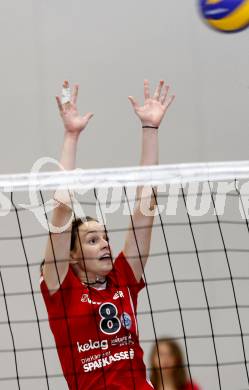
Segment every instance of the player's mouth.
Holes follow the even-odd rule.
[[[103,254],[99,259],[100,261],[107,260],[112,260],[111,255],[108,251],[107,253]]]

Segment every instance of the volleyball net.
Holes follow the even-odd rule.
[[[249,389],[249,383],[249,162],[238,162],[140,167],[62,172],[33,173],[21,175],[0,175],[0,322],[0,388],[5,390],[20,389],[67,389],[59,362],[53,337],[49,327],[46,309],[39,289],[40,267],[49,233],[53,228],[48,222],[54,206],[53,195],[55,190],[71,189],[75,193],[74,213],[80,217],[89,215],[104,223],[115,255],[123,248],[125,234],[132,220],[137,186],[157,186],[155,219],[148,263],[144,271],[145,287],[140,295],[138,309],[138,323],[141,345],[144,350],[148,376],[151,368],[149,357],[152,346],[162,337],[166,336],[178,341],[184,353],[186,367],[190,376],[205,389]]]

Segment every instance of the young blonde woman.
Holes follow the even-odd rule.
[[[70,228],[64,233],[52,234],[47,245],[42,273],[41,289],[47,308],[50,326],[53,333],[62,369],[70,390],[80,390],[127,389],[148,390],[154,388],[146,378],[146,370],[143,361],[143,352],[140,346],[137,329],[136,310],[138,293],[144,286],[142,276],[149,252],[153,220],[154,196],[151,195],[151,201],[148,206],[148,213],[141,206],[142,187],[137,190],[137,201],[133,215],[133,229],[128,229],[122,251],[116,259],[112,259],[112,252],[104,226],[92,217],[82,220],[76,219]],[[133,97],[129,97],[134,111],[141,121],[142,133],[142,145],[141,166],[158,164],[158,145],[159,127],[164,116],[174,97],[168,97],[168,87],[160,80],[153,96],[150,95],[149,82],[144,80],[144,105],[140,106]],[[60,97],[56,98],[65,129],[62,153],[60,162],[67,171],[75,168],[76,150],[80,134],[86,127],[93,114],[80,115],[77,108],[78,85],[73,86],[71,98],[67,80],[63,85],[64,92],[63,101]],[[56,193],[54,198],[58,200],[58,207],[53,211],[52,224],[59,227],[64,226],[71,216],[72,210],[60,197],[60,193]]]

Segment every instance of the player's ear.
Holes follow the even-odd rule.
[[[70,252],[70,256],[69,263],[72,265],[78,264],[79,260],[79,256],[76,251],[77,250],[74,250]]]

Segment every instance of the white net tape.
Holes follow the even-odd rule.
[[[30,188],[38,190],[55,190],[59,186],[62,190],[63,188],[82,189],[110,187],[145,185],[176,184],[182,184],[194,182],[220,181],[224,180],[245,179],[249,178],[249,161],[242,161],[232,162],[193,163],[189,164],[165,165],[140,167],[132,167],[82,170],[78,169],[71,171],[45,172],[22,174],[0,175],[0,191],[4,192],[19,191],[24,191]]]

